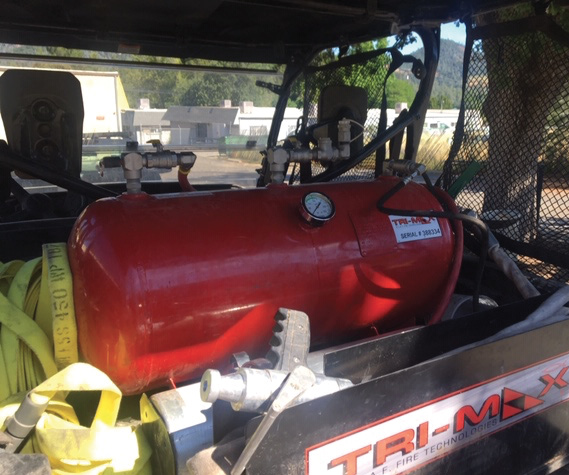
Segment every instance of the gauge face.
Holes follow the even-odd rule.
[[[320,192],[309,192],[302,198],[301,209],[301,213],[304,219],[309,223],[313,225],[322,225],[333,217],[335,213],[335,207],[333,201],[326,195]]]

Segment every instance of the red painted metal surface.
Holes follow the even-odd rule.
[[[375,182],[315,184],[295,187],[275,186],[259,189],[151,197],[145,194],[100,200],[89,206],[77,221],[69,241],[69,254],[73,277],[80,346],[86,360],[106,372],[127,395],[167,383],[169,378],[179,381],[200,376],[205,368],[223,366],[234,351],[248,351],[252,357],[266,354],[274,315],[279,306],[305,311],[310,317],[313,345],[338,340],[355,330],[373,327],[382,332],[413,325],[419,319],[431,320],[454,285],[452,269],[461,258],[461,246],[456,246],[451,224],[446,219],[438,219],[442,237],[398,243],[388,217],[376,210],[376,201],[398,181],[394,178],[382,178]],[[336,204],[336,216],[322,227],[312,228],[300,218],[299,205],[303,194],[313,190],[325,192]],[[439,203],[424,187],[411,183],[389,200],[389,207],[409,209],[442,209]]]

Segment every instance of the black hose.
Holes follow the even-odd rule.
[[[480,252],[475,281],[475,285],[473,293],[473,305],[474,311],[478,311],[481,285],[488,252],[489,232],[488,226],[484,222],[477,218],[459,213],[455,213],[448,211],[422,210],[405,210],[385,207],[385,203],[407,184],[403,181],[399,181],[396,185],[386,192],[378,201],[376,205],[378,210],[383,213],[390,215],[396,215],[410,217],[430,217],[447,219],[452,220],[459,220],[465,223],[471,224],[480,230],[482,244]],[[422,175],[425,180],[428,189],[439,202],[441,202],[435,191],[431,182],[426,173]],[[445,209],[446,207],[442,202],[441,204]]]
[[[427,173],[423,173],[422,176],[430,192],[436,196],[437,196],[434,192],[434,186],[430,178]],[[437,198],[441,204],[443,204],[439,198]]]
[[[483,245],[481,246],[475,279],[475,283],[473,291],[473,310],[478,312],[479,306],[480,294],[484,271],[486,264],[488,252],[490,245],[490,231],[487,225],[483,221],[468,215],[461,214],[461,216],[468,216],[477,221],[468,224],[474,225],[476,229],[480,229],[481,236],[476,236]],[[446,204],[437,194],[428,174],[425,171],[422,176],[430,192],[438,200],[442,207],[448,211]]]

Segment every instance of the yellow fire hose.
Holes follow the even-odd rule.
[[[14,261],[0,265],[0,427],[13,436],[19,434],[30,414],[36,411],[39,420],[31,438],[21,451],[43,453],[48,456],[53,472],[57,474],[80,473],[92,475],[103,473],[150,473],[150,460],[151,450],[143,435],[139,424],[116,425],[122,393],[104,373],[85,363],[78,363],[77,333],[73,302],[72,281],[65,244],[46,244],[43,249],[43,257],[26,262]],[[64,401],[69,391],[101,391],[98,407],[90,428],[80,426],[74,408]]]

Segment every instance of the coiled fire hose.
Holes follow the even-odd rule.
[[[42,453],[47,455],[54,474],[82,473],[97,474],[105,472],[150,473],[150,461],[151,449],[145,439],[139,424],[116,424],[122,393],[104,373],[86,363],[78,363],[77,330],[75,320],[71,277],[65,244],[48,244],[43,246],[43,257],[26,262],[14,261],[0,265],[0,428],[15,441],[23,440],[37,422],[33,435],[19,451],[23,453]],[[101,391],[99,404],[90,427],[81,427],[73,407],[64,400],[69,391]]]
[[[34,259],[25,263],[21,261],[13,261],[3,265],[0,271],[0,346],[0,401],[18,392],[30,390],[68,364],[78,361],[77,346],[77,333],[73,308],[72,283],[66,256],[65,245],[45,245],[42,258]]]

